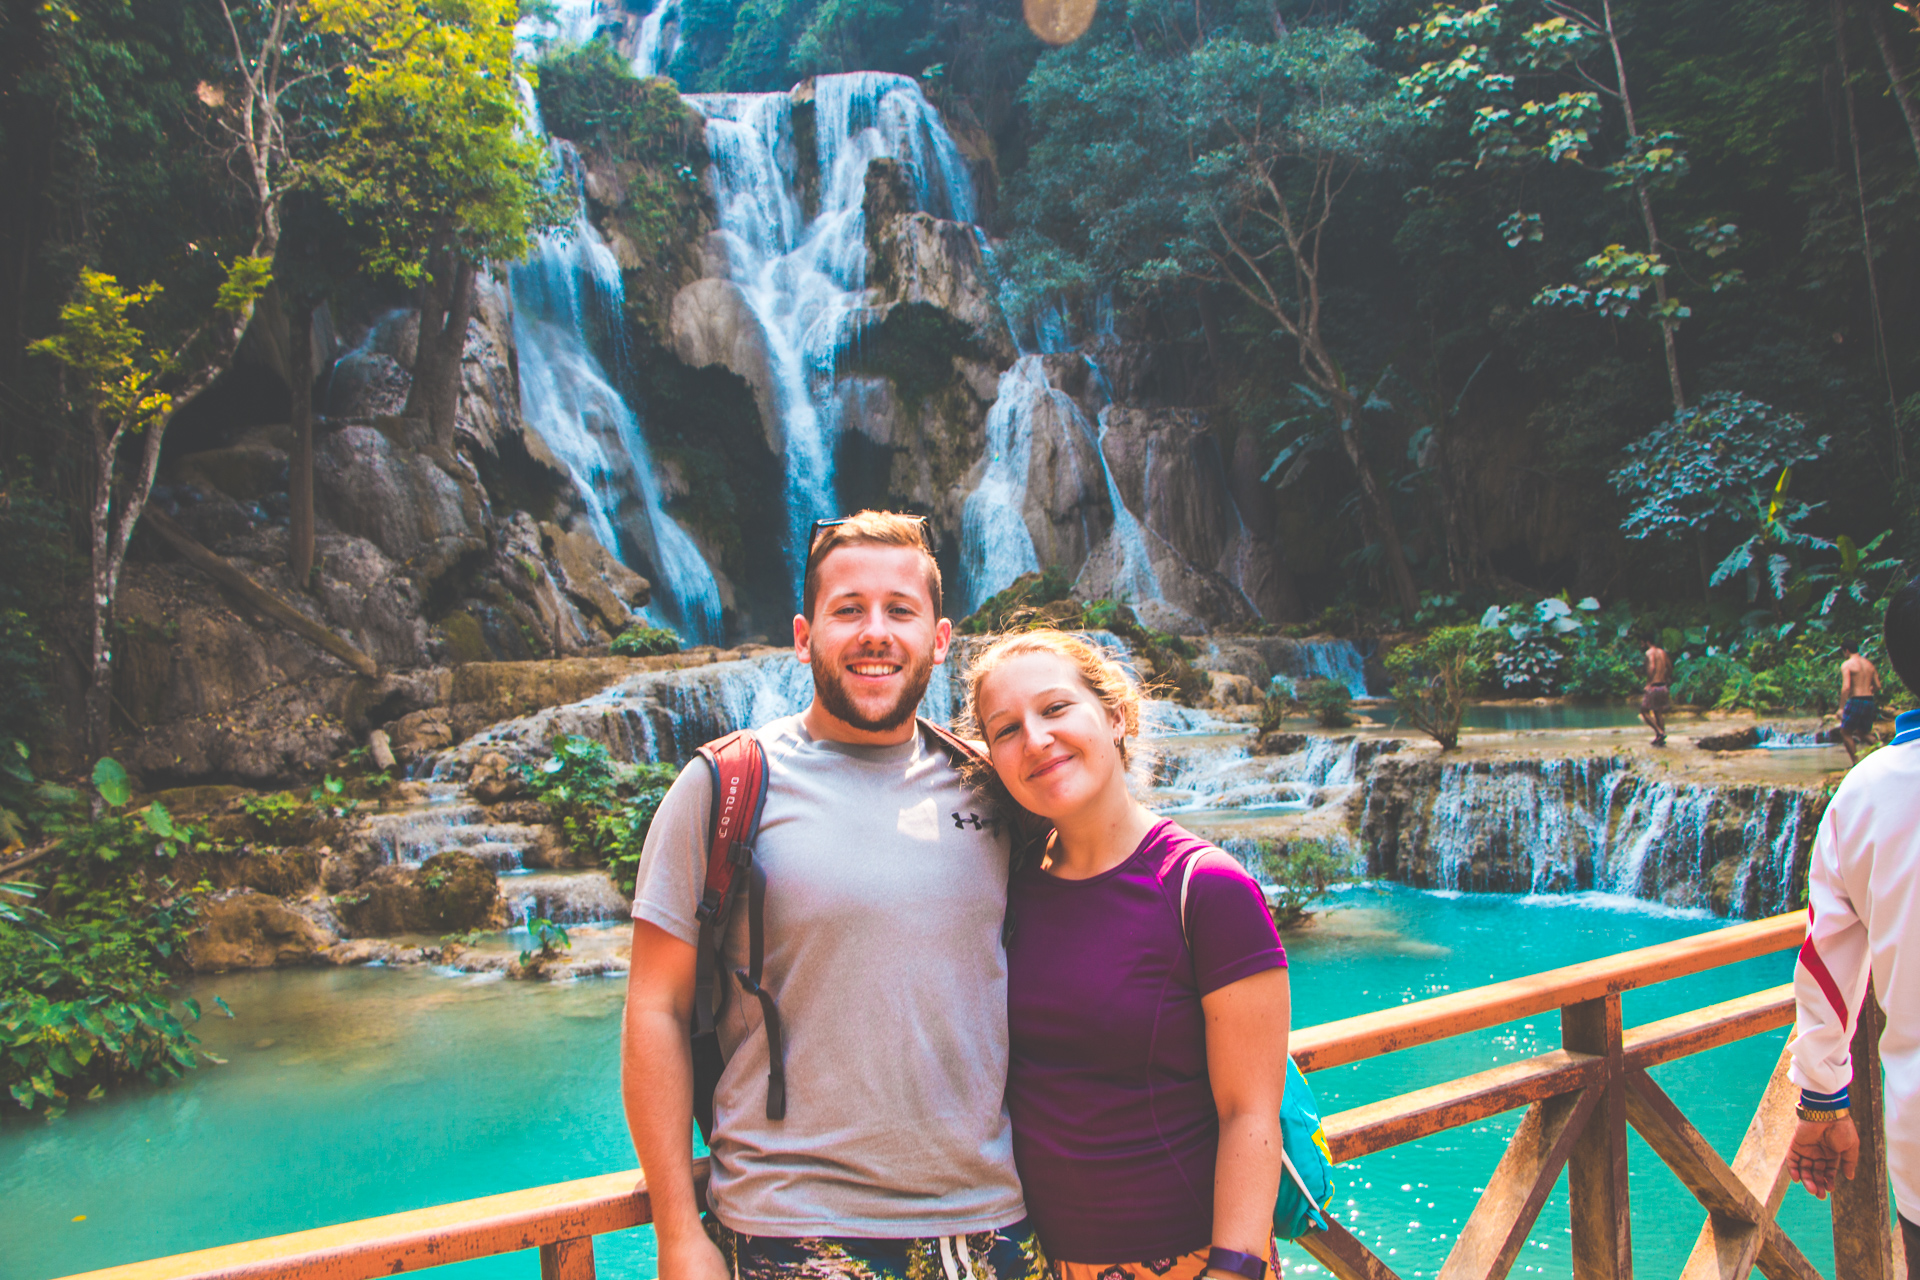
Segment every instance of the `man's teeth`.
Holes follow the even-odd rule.
[[[864,676],[886,676],[896,673],[900,668],[894,664],[874,663],[857,663],[851,665],[850,669],[856,674]]]

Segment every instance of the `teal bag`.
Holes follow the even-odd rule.
[[[1331,1152],[1325,1137],[1316,1098],[1299,1069],[1289,1055],[1286,1082],[1279,1116],[1282,1137],[1283,1173],[1273,1211],[1273,1226],[1276,1237],[1290,1242],[1313,1230],[1327,1230],[1328,1222],[1324,1210],[1334,1192]],[[1189,857],[1182,878],[1180,907],[1182,928],[1192,951],[1186,921],[1186,899],[1191,875],[1202,854]]]

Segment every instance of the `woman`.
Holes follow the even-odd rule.
[[[1129,739],[1138,734],[1141,701],[1123,669],[1091,644],[1064,632],[1041,630],[999,639],[969,671],[969,709],[999,782],[1017,805],[1051,824],[1052,832],[1016,872],[1010,888],[1009,1001],[1012,1055],[1008,1088],[1015,1152],[1030,1214],[1061,1280],[1263,1280],[1273,1259],[1271,1215],[1283,1167],[1278,1117],[1285,1085],[1289,995],[1285,956],[1259,887],[1232,858],[1139,804],[1128,790]]]

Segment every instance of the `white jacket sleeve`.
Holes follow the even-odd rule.
[[[1810,862],[1808,933],[1795,966],[1796,1035],[1792,1042],[1791,1080],[1807,1092],[1826,1095],[1839,1093],[1850,1085],[1852,1074],[1850,1047],[1854,1019],[1864,1002],[1870,971],[1868,928],[1856,913],[1840,875],[1835,806],[1830,806],[1816,834]]]

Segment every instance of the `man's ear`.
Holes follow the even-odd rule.
[[[795,656],[800,663],[810,665],[810,628],[806,617],[797,613],[793,619],[793,629]]]
[[[936,623],[933,661],[935,665],[944,663],[951,646],[953,627],[949,619],[942,617]]]

